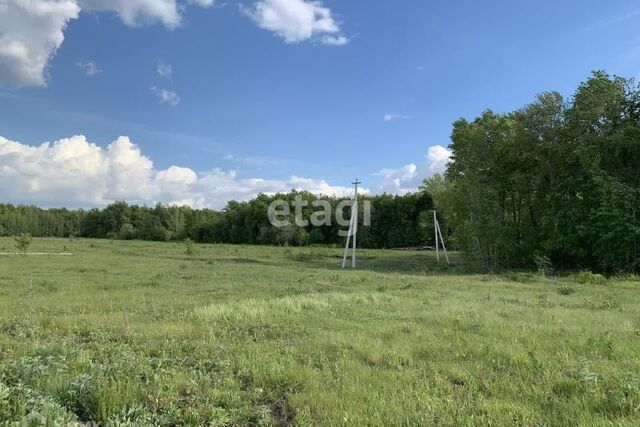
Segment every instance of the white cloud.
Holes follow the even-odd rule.
[[[381,176],[382,180],[378,186],[378,191],[394,194],[404,194],[408,192],[415,192],[421,184],[424,179],[437,173],[444,173],[451,156],[451,151],[445,147],[438,145],[430,146],[425,157],[427,161],[421,165],[409,164],[398,168],[384,169],[377,173],[376,176]]]
[[[83,69],[88,76],[93,76],[102,72],[102,70],[98,68],[97,64],[95,62],[89,61],[80,61],[76,63],[77,66]]]
[[[181,15],[184,5],[178,0],[0,0],[0,81],[10,85],[25,86],[45,86],[47,82],[47,66],[51,58],[64,41],[64,31],[71,19],[77,19],[82,11],[115,12],[126,25],[135,26],[147,23],[159,22],[170,28],[176,28],[181,22]],[[213,5],[213,0],[186,0],[187,3],[205,7]]]
[[[332,186],[327,181],[323,180],[298,177],[299,176],[292,176],[289,181],[291,188],[300,191],[308,191],[312,193],[342,197],[350,197],[354,194],[354,190],[352,187],[338,186]],[[362,187],[358,193],[368,194],[369,190]]]
[[[274,32],[283,38],[288,43],[296,43],[308,40],[317,40],[324,44],[341,46],[348,43],[348,39],[341,34],[341,29],[333,17],[331,10],[320,1],[300,0],[262,0],[255,3],[253,7],[246,12],[260,28]]]
[[[451,151],[444,147],[440,145],[431,146],[428,150],[427,157],[429,161],[429,170],[434,173],[440,173],[444,171],[452,155]]]
[[[386,113],[383,117],[384,122],[389,122],[397,120],[407,120],[411,118],[409,115],[400,114],[396,113]]]
[[[415,190],[414,182],[417,175],[417,166],[414,164],[409,164],[397,169],[383,169],[375,175],[382,177],[382,181],[379,186],[379,191],[395,194],[404,194]]]
[[[81,8],[86,11],[109,12],[116,12],[126,25],[132,26],[136,26],[148,23],[159,22],[170,28],[175,28],[181,23],[181,17],[179,7],[176,0],[77,0]]]
[[[158,202],[172,204],[187,204],[197,207],[223,208],[229,200],[249,200],[261,192],[272,194],[296,189],[329,195],[350,196],[352,192],[351,187],[333,186],[323,180],[293,176],[287,180],[270,180],[259,178],[240,178],[238,171],[217,169],[199,174],[189,168],[174,166],[161,170],[155,169],[153,163],[128,137],[120,137],[103,149],[81,135],[38,146],[30,146],[0,137],[0,200],[17,203],[32,203],[48,206],[101,206],[117,200],[151,204]]]
[[[323,44],[337,46],[341,46],[346,45],[349,41],[345,36],[341,35],[335,36],[331,35],[328,35],[324,36],[320,39]]]
[[[215,2],[215,0],[188,0],[188,3],[198,5],[202,7],[208,7],[212,6]]]
[[[180,103],[180,99],[179,95],[175,92],[154,86],[150,88],[152,92],[155,93],[161,103],[166,103],[172,106],[176,106]]]
[[[216,0],[0,0],[0,83],[18,86],[47,86],[47,67],[51,58],[64,42],[64,32],[70,21],[79,17],[82,12],[108,12],[117,14],[126,26],[139,26],[145,24],[159,23],[169,28],[176,28],[181,24],[183,12],[187,4],[203,7],[212,6]],[[309,40],[314,40],[326,45],[341,46],[347,44],[349,40],[344,36],[330,9],[320,1],[304,0],[262,0],[256,2],[251,9],[246,9],[246,13],[262,28],[272,31],[284,38],[286,42],[293,43]],[[168,79],[171,74],[170,67],[161,72],[159,67],[158,72]],[[89,76],[92,71],[86,69]]]
[[[162,77],[170,80],[172,78],[173,74],[173,70],[171,65],[167,64],[161,59],[158,62],[157,69],[157,73]]]
[[[5,0],[0,3],[0,80],[10,84],[30,86],[43,86],[46,82],[46,67],[49,60],[64,41],[64,30],[69,21],[78,17],[80,9],[74,0]]]

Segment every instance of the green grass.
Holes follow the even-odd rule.
[[[186,256],[184,245],[119,241],[35,239],[31,252],[62,252],[66,245],[75,256],[0,257],[0,424],[32,420],[34,425],[96,422],[117,425],[474,425],[562,426],[567,425],[640,425],[640,281],[634,278],[587,281],[575,277],[545,278],[530,274],[480,275],[458,258],[453,268],[436,265],[432,254],[397,251],[362,251],[359,271],[339,270],[341,249],[195,245],[193,256]],[[0,252],[13,251],[12,239],[0,239]]]

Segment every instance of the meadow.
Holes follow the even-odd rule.
[[[340,270],[341,249],[197,245],[189,256],[182,244],[78,239],[34,239],[30,252],[72,252],[74,256],[0,256],[0,425],[213,425],[224,426],[345,425],[409,425],[635,426],[640,424],[640,279],[632,276],[605,280],[591,274],[555,276],[528,273],[480,274],[474,266],[454,254],[452,267],[436,264],[433,253],[383,250],[362,250],[358,271]],[[0,237],[0,252],[14,252],[14,240]]]

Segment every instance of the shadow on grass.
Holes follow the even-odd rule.
[[[442,255],[439,263],[434,253],[430,252],[414,252],[406,253],[398,251],[390,251],[386,255],[368,254],[365,249],[362,254],[358,254],[357,261],[357,270],[384,273],[396,273],[412,275],[469,275],[482,273],[481,266],[456,254],[450,254],[451,265],[447,263]],[[342,270],[342,255],[321,255],[311,253],[307,256],[300,255],[293,257],[292,261],[303,263],[310,267],[332,270]],[[349,256],[345,270],[351,270],[351,260]]]

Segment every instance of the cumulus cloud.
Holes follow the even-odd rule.
[[[64,41],[64,30],[71,19],[77,19],[81,9],[74,0],[4,0],[0,5],[0,80],[10,84],[30,86],[43,86],[46,81],[46,68],[49,60]]]
[[[243,178],[237,171],[216,169],[198,174],[190,168],[175,166],[159,170],[155,168],[153,163],[128,137],[120,137],[104,148],[92,143],[85,136],[80,135],[37,146],[30,146],[0,137],[0,200],[18,203],[32,203],[49,206],[101,206],[117,200],[124,200],[134,203],[148,203],[186,204],[197,207],[223,208],[229,200],[248,200],[260,193],[274,194],[294,189],[329,195],[350,196],[352,192],[351,187],[333,186],[324,180],[293,176],[287,180],[270,180],[259,178]]]
[[[178,27],[182,21],[182,14],[187,4],[205,7],[212,6],[216,0],[0,0],[0,82],[17,86],[45,86],[47,82],[47,66],[51,58],[64,42],[64,32],[70,21],[79,17],[82,12],[116,13],[125,25],[132,26],[159,23],[171,29]],[[287,43],[295,43],[307,40],[313,40],[326,45],[341,46],[347,44],[349,40],[343,34],[330,9],[320,1],[304,0],[262,0],[243,10],[262,28],[274,32],[284,38]],[[170,79],[171,70],[158,66],[158,73]],[[88,74],[92,72],[90,68],[86,68]]]
[[[308,191],[312,193],[344,197],[351,197],[354,193],[354,189],[351,187],[337,186],[333,186],[324,180],[305,178],[296,176],[292,176],[289,181],[291,188],[300,191]],[[369,190],[365,188],[360,188],[358,193],[368,194]]]
[[[380,191],[395,194],[404,194],[415,190],[414,182],[417,175],[417,166],[414,164],[410,164],[396,169],[383,169],[375,175],[382,177],[382,181],[379,187]]]
[[[246,12],[260,28],[274,32],[281,37],[288,43],[296,43],[308,40],[316,40],[324,44],[341,46],[348,43],[348,39],[342,34],[339,26],[332,14],[331,10],[320,1],[298,0],[262,0],[255,3],[253,7]]]
[[[84,70],[87,76],[93,76],[102,72],[102,70],[98,68],[97,64],[95,62],[91,61],[80,61],[76,63],[76,65]]]
[[[64,41],[64,31],[71,20],[77,19],[82,11],[115,12],[126,25],[137,26],[146,23],[159,22],[169,28],[176,28],[181,23],[181,12],[185,7],[177,0],[1,0],[0,5],[0,81],[10,85],[23,86],[45,86],[47,81],[46,65]],[[188,0],[187,3],[205,7],[213,5],[213,0]]]
[[[427,161],[420,165],[410,164],[397,168],[384,169],[374,175],[383,177],[378,187],[378,191],[394,194],[403,194],[416,191],[424,179],[437,173],[444,173],[451,156],[451,151],[440,145],[436,145],[429,148],[425,157]]]
[[[156,94],[157,97],[160,102],[168,104],[172,106],[176,106],[180,103],[180,99],[179,95],[175,92],[154,86],[151,87],[151,91]]]
[[[440,145],[431,146],[428,150],[427,157],[429,161],[429,170],[434,173],[440,173],[444,171],[450,159],[452,154],[450,150]]]

